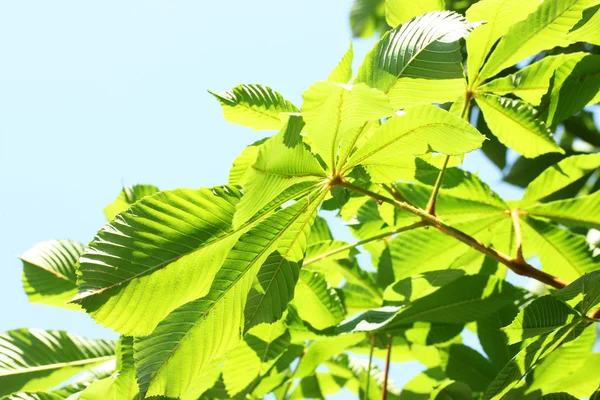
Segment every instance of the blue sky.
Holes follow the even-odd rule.
[[[210,186],[225,183],[231,161],[245,146],[267,135],[224,122],[218,104],[205,90],[226,90],[240,83],[268,84],[299,106],[302,92],[313,82],[325,78],[349,45],[350,37],[348,22],[351,0],[290,2],[269,0],[214,2],[194,1],[35,1],[20,0],[0,4],[0,150],[0,215],[2,228],[0,254],[0,331],[22,327],[62,329],[90,337],[117,337],[114,333],[95,324],[86,314],[28,303],[20,284],[21,264],[16,257],[39,241],[66,238],[88,243],[105,222],[102,210],[118,194],[123,184],[152,183],[163,189]],[[479,154],[467,155],[467,168],[479,172],[488,183],[497,183],[499,176]],[[362,39],[354,42],[358,60],[376,41]],[[412,368],[397,368],[392,375],[402,382],[416,373]],[[500,193],[513,198],[518,192],[502,186]],[[335,229],[340,238],[349,239],[343,229]]]

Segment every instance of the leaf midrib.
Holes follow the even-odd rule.
[[[109,356],[105,356],[81,360],[66,362],[50,364],[26,368],[24,370],[23,368],[9,371],[8,372],[4,371],[0,371],[0,377],[10,376],[14,375],[23,374],[54,369],[58,369],[66,367],[76,366],[97,363],[104,361],[108,361],[114,359],[116,355],[111,355]]]

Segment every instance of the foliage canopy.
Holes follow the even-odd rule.
[[[244,84],[224,92],[210,92],[221,105],[226,120],[258,131],[276,131],[248,146],[233,162],[227,184],[213,188],[161,190],[151,184],[128,187],[104,210],[108,222],[87,245],[61,239],[38,244],[23,254],[23,285],[30,301],[87,313],[98,323],[121,334],[119,341],[90,340],[62,331],[19,329],[0,334],[0,397],[7,399],[163,399],[261,398],[270,393],[277,398],[324,398],[345,388],[365,399],[549,399],[600,398],[600,354],[592,351],[596,336],[593,322],[600,322],[600,256],[588,232],[600,229],[600,135],[588,107],[600,102],[600,2],[596,0],[509,0],[455,1],[356,0],[350,20],[355,36],[382,35],[354,74],[352,45],[326,79],[305,90],[301,107],[293,104],[276,91],[260,84]],[[510,183],[525,188],[522,200],[505,201],[476,175],[460,168],[464,154],[481,149]],[[387,377],[390,361],[418,360],[428,368],[400,389]],[[358,240],[352,244],[335,239],[319,210],[333,210]],[[506,282],[507,269],[541,283],[533,292]],[[485,355],[462,343],[464,329],[476,334]],[[371,265],[357,262],[360,251],[370,254]],[[385,359],[383,372],[371,359]]]

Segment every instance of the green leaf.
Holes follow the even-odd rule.
[[[574,371],[563,377],[553,382],[547,390],[567,392],[570,393],[578,398],[585,398],[590,397],[590,400],[597,400],[599,392],[598,391],[599,385],[598,376],[600,376],[600,353],[592,353],[587,355],[582,366],[578,370]],[[596,397],[592,394],[595,393]]]
[[[525,208],[529,214],[548,218],[560,224],[571,227],[580,227],[600,229],[600,191],[592,194],[571,199],[562,200],[546,203],[538,204]]]
[[[546,295],[535,300],[525,308],[521,310],[511,324],[501,329],[507,336],[509,345],[552,332],[562,327],[572,323],[578,315],[573,309],[561,301],[550,295]]]
[[[328,81],[314,83],[303,95],[302,115],[306,125],[304,130],[309,138],[312,150],[318,153],[327,164],[334,171],[345,163],[348,156],[353,149],[367,122],[380,120],[382,118],[392,115],[393,111],[385,94],[378,90],[369,88],[366,84],[343,85]]]
[[[290,335],[283,322],[277,322],[273,324],[264,324],[258,325],[248,331],[243,340],[231,351],[226,355],[223,364],[223,380],[228,392],[232,397],[241,392],[257,378],[266,374],[271,367],[284,352],[290,343]]]
[[[300,378],[308,376],[315,372],[319,365],[335,355],[341,353],[364,340],[364,335],[356,333],[354,334],[340,335],[338,336],[321,338],[310,345],[299,362],[298,366],[294,374],[294,378]]]
[[[527,378],[528,382],[527,392],[535,392],[550,393],[554,391],[561,391],[552,388],[555,384],[564,378],[578,371],[585,363],[587,356],[591,353],[596,337],[595,329],[585,329],[581,335],[574,340],[570,341],[563,345],[543,360],[532,372]]]
[[[564,64],[557,69],[550,98],[550,103],[548,113],[548,124],[554,126],[576,113],[580,111],[589,103],[593,100],[600,90],[600,55],[585,55],[572,69]]]
[[[514,100],[484,93],[477,95],[476,100],[482,112],[487,125],[500,142],[526,157],[531,158],[542,154],[555,152],[564,153],[563,149],[554,142],[551,131],[544,123],[536,118],[536,111],[529,105],[519,100]]]
[[[567,393],[550,393],[552,394],[547,394],[543,396],[542,396],[541,400],[577,400],[577,398]]]
[[[572,53],[570,54],[562,54],[545,57],[540,61],[529,65],[510,75],[496,79],[479,87],[477,92],[489,92],[498,95],[504,95],[511,93],[516,95],[525,101],[535,106],[539,106],[543,97],[548,91],[551,85],[552,79],[557,69],[566,63],[570,63],[577,62],[583,58],[586,53]],[[522,4],[515,0],[515,4]],[[536,0],[535,5],[539,4]]]
[[[525,345],[522,349],[499,373],[494,380],[489,386],[483,396],[483,400],[499,400],[509,391],[519,383],[525,375],[531,371],[540,361],[550,354],[567,339],[575,338],[577,335],[576,329],[579,322],[575,322],[543,336],[538,339]]]
[[[395,165],[402,161],[404,156],[420,155],[432,152],[437,152],[449,155],[457,155],[472,151],[480,147],[485,137],[467,122],[440,108],[428,105],[410,108],[400,115],[393,116],[377,129],[371,138],[350,157],[347,168],[361,164],[366,167],[380,163],[388,165]]]
[[[444,234],[437,230],[414,230],[399,234],[389,242],[390,260],[395,281],[402,279],[415,274],[449,267],[457,258],[470,251],[470,247],[454,238]],[[464,231],[469,235],[474,236],[483,241],[489,241],[496,232],[494,227],[506,217],[499,213],[496,215],[486,216],[476,221],[465,222],[456,226],[456,228]]]
[[[543,200],[561,189],[578,180],[589,173],[594,171],[600,167],[600,154],[591,154],[585,155],[571,156],[548,168],[529,184],[520,203],[521,207],[527,206]]]
[[[585,274],[564,288],[552,294],[560,300],[576,305],[580,302],[579,312],[583,315],[587,314],[594,306],[600,303],[600,271],[593,271],[593,272]]]
[[[498,310],[522,296],[522,292],[506,282],[493,276],[477,275],[471,275],[458,278],[443,286],[434,292],[401,307],[388,306],[377,309],[373,309],[347,320],[338,326],[337,331],[342,332],[382,330],[391,330],[412,324],[417,321],[447,324],[460,324],[480,319],[492,312]]]
[[[600,8],[596,6],[586,9],[583,13],[583,19],[567,34],[567,39],[573,42],[586,42],[600,47]]]
[[[18,392],[20,393],[15,393],[9,396],[1,398],[4,400],[62,400],[65,398],[54,393],[48,392]]]
[[[231,123],[239,124],[257,130],[279,130],[284,126],[289,113],[295,113],[299,111],[293,104],[286,100],[281,94],[266,86],[255,84],[241,84],[228,91],[222,92],[215,92],[209,91],[219,102],[222,105],[224,118]]]
[[[328,77],[328,81],[344,84],[348,83],[352,77],[352,63],[354,55],[352,41],[349,48],[342,58]]]
[[[163,395],[169,397],[179,397],[185,395],[197,378],[215,361],[238,344],[241,339],[240,335],[244,328],[244,316],[243,312],[248,294],[253,285],[260,267],[274,251],[285,254],[296,245],[296,238],[304,236],[305,229],[312,221],[323,195],[319,194],[309,199],[304,199],[277,212],[261,222],[238,239],[214,279],[209,292],[205,297],[188,303],[175,310],[164,319],[149,336],[136,339],[134,346],[138,381],[141,393],[146,396]]]
[[[296,295],[295,297],[299,315],[312,326],[318,330],[322,330],[335,325],[342,321],[345,315],[344,306],[338,294],[327,282],[322,274],[315,271],[302,269],[300,272],[300,277],[299,282],[296,288]]]
[[[466,383],[469,387],[475,391],[484,391],[496,376],[496,371],[489,361],[474,349],[461,344],[453,344],[448,347],[441,350],[442,366],[448,378]]]
[[[231,185],[209,189],[182,189],[160,192],[137,203],[102,229],[80,259],[79,274],[79,292],[76,299],[97,322],[125,334],[138,336],[149,334],[168,313],[183,304],[203,296],[208,292],[212,281],[228,252],[247,227],[232,232],[231,223],[236,205],[241,197],[240,191]]]
[[[61,331],[34,329],[19,329],[6,332],[0,335],[0,396],[10,394],[19,391],[42,391],[50,389],[80,372],[109,360],[114,359],[115,343],[111,341],[86,339],[76,335]]]
[[[23,273],[22,280],[24,289],[30,302],[43,304],[75,310],[82,310],[79,306],[67,303],[77,293],[76,276],[76,263],[85,249],[84,245],[68,240],[53,240],[40,243],[25,252],[21,257],[23,264]]]
[[[110,377],[115,371],[115,360],[111,360],[78,374],[69,380],[70,383],[52,391],[52,393],[59,395],[63,398],[67,398],[74,394],[82,391],[96,381],[102,379]],[[119,349],[117,346],[117,353]]]
[[[408,21],[414,17],[419,16],[428,12],[440,10],[445,10],[445,4],[443,0],[419,0],[415,1],[405,0],[385,0],[386,12],[386,20],[389,25],[394,28]]]
[[[234,160],[230,169],[228,183],[231,185],[243,185],[245,182],[251,167],[255,162],[258,156],[260,145],[264,143],[269,138],[265,138],[256,142],[245,148],[239,156]]]
[[[487,56],[497,40],[504,36],[512,25],[525,19],[539,5],[539,1],[535,0],[527,0],[523,1],[515,0],[483,0],[476,3],[469,7],[466,13],[467,20],[472,23],[483,21],[487,22],[479,27],[470,35],[466,39],[468,58],[468,76],[471,86],[475,86],[478,79],[479,72]]]
[[[540,259],[544,271],[555,276],[559,276],[568,281],[575,280],[585,273],[600,269],[600,262],[594,260],[589,245],[586,241],[585,236],[576,234],[559,228],[546,222],[530,217],[522,219],[525,223],[521,224],[523,231],[523,240],[527,247],[525,252],[537,255]]]
[[[388,94],[393,108],[397,109],[415,105],[453,101],[464,92],[466,86],[463,74],[459,39],[468,35],[478,24],[469,24],[460,14],[444,11],[426,13],[386,33],[365,58],[358,72],[356,82],[363,82]]]
[[[525,19],[511,26],[507,32],[498,43],[482,68],[479,79],[483,80],[490,77],[528,57],[536,54],[543,50],[559,46],[566,47],[571,43],[567,37],[569,30],[581,19],[583,10],[593,5],[597,0],[549,0],[543,2],[538,8]]]
[[[372,37],[377,30],[382,32],[388,29],[385,19],[385,4],[380,0],[354,0],[350,14],[350,24],[353,36],[367,38]]]
[[[139,391],[136,381],[133,354],[133,337],[121,337],[119,341],[117,349],[117,353],[118,359],[116,373],[112,376],[93,382],[84,390],[79,394],[77,398],[83,400],[137,400]]]
[[[325,172],[316,157],[311,153],[303,142],[300,134],[304,126],[302,118],[297,116],[291,116],[287,123],[278,134],[273,136],[260,146],[257,158],[246,178],[244,186],[244,197],[237,206],[233,222],[234,227],[238,227],[251,219],[261,210],[287,190],[293,187],[300,188],[296,196],[312,190],[316,185],[324,180]]]
[[[110,204],[104,208],[104,213],[107,220],[111,221],[119,214],[125,211],[129,208],[136,202],[147,196],[149,196],[159,191],[158,187],[151,185],[147,185],[137,184],[139,185],[128,186],[124,187],[118,197]]]
[[[494,313],[491,313],[482,320],[477,321],[476,331],[481,345],[493,366],[499,370],[511,360],[518,350],[518,346],[508,346],[508,338],[502,328],[510,324],[518,314],[519,310],[515,305],[510,304]]]

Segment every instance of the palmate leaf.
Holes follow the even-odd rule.
[[[395,165],[405,156],[419,155],[434,152],[452,155],[462,154],[479,148],[485,137],[467,122],[440,108],[428,105],[424,105],[407,109],[404,113],[392,117],[379,127],[366,143],[351,156],[346,169],[358,165],[363,165],[368,170],[370,164],[384,163],[388,165]]]
[[[583,13],[583,18],[573,29],[567,36],[567,39],[573,42],[585,42],[600,46],[600,7],[592,7],[587,9]]]
[[[470,251],[469,246],[436,230],[412,230],[398,235],[389,242],[389,255],[394,278],[396,281],[418,273],[422,273],[449,267],[461,256]],[[466,222],[456,225],[457,228],[482,241],[489,242],[493,236],[498,234],[498,225],[507,218],[498,212],[497,215],[481,216],[479,220]]]
[[[51,331],[36,329],[19,329],[9,331],[0,335],[0,396],[20,391],[40,391],[49,390],[78,373],[114,358],[115,350],[115,343],[111,341],[86,339],[63,331]]]
[[[563,345],[543,360],[532,372],[528,377],[529,382],[527,392],[536,392],[548,393],[562,391],[551,388],[560,380],[578,371],[585,363],[588,356],[591,352],[596,338],[596,333],[594,329],[585,329],[581,335],[574,340],[570,341]]]
[[[414,17],[419,16],[428,12],[440,10],[445,10],[445,2],[442,0],[419,0],[415,1],[405,0],[385,0],[385,4],[386,10],[385,14],[387,23],[394,28],[408,21]]]
[[[328,77],[328,81],[344,84],[348,83],[352,76],[352,63],[354,55],[352,42],[351,41],[349,48],[331,73]]]
[[[244,197],[236,207],[236,211],[233,221],[234,227],[239,227],[252,218],[262,209],[288,189],[293,187],[300,188],[296,196],[310,191],[325,179],[325,171],[319,162],[302,141],[300,134],[304,126],[302,118],[298,116],[291,116],[286,124],[279,133],[273,136],[260,146],[256,160],[247,174],[244,184]]]
[[[590,310],[600,302],[600,271],[594,271],[584,275],[573,282],[566,287],[558,291],[553,293],[554,296],[576,307],[580,312],[583,315],[587,314]]]
[[[541,121],[536,118],[536,111],[529,105],[519,100],[515,100],[488,94],[477,94],[476,101],[482,112],[487,125],[500,142],[526,157],[531,158],[542,154],[555,152],[564,153],[563,149],[556,144],[548,127]]]
[[[477,275],[471,275],[458,278],[429,294],[401,307],[389,306],[371,310],[345,321],[337,327],[337,331],[342,332],[383,330],[388,331],[412,325],[415,321],[447,324],[459,324],[481,319],[489,313],[498,310],[523,296],[522,292],[506,282],[493,276]]]
[[[509,346],[507,336],[501,329],[511,323],[519,312],[518,308],[514,304],[510,304],[494,313],[491,313],[482,320],[477,321],[476,331],[481,345],[491,363],[498,371],[511,360],[514,355],[519,351],[518,346]]]
[[[303,199],[288,207],[277,212],[257,225],[239,238],[216,275],[209,292],[205,297],[186,304],[175,310],[165,318],[149,336],[137,339],[134,345],[138,381],[141,393],[147,396],[163,395],[170,397],[179,397],[185,395],[197,378],[213,362],[237,345],[241,339],[240,335],[244,328],[244,310],[247,297],[260,267],[275,250],[285,256],[296,244],[295,238],[303,236],[307,226],[311,224],[323,194],[318,194],[310,199]]]
[[[546,295],[537,299],[520,311],[511,324],[502,329],[507,336],[508,340],[508,344],[514,344],[540,335],[547,334],[571,323],[579,316],[573,309],[563,302],[550,295]]]
[[[494,45],[508,30],[514,24],[523,20],[540,5],[538,0],[527,0],[523,1],[515,0],[485,0],[474,3],[466,12],[466,16],[469,22],[474,23],[481,21],[487,22],[475,30],[466,39],[468,57],[467,61],[468,65],[468,77],[471,86],[475,86],[478,80],[479,72],[488,54]]]
[[[449,223],[457,223],[473,219],[477,219],[496,214],[502,214],[510,207],[476,175],[458,168],[450,168],[445,171],[444,181],[441,187],[436,205],[436,214]],[[432,192],[436,177],[421,179],[424,184],[411,184],[397,183],[396,186],[411,204],[425,208]]]
[[[353,37],[362,37],[367,38],[372,36],[377,31],[384,31],[388,29],[385,19],[385,4],[380,0],[354,0],[350,14],[350,24],[352,31]]]
[[[519,383],[525,375],[531,371],[542,360],[549,355],[565,341],[575,339],[582,330],[578,328],[579,320],[543,336],[536,340],[529,343],[503,368],[489,386],[484,394],[483,399],[488,400],[499,400],[509,391]]]
[[[559,378],[546,386],[548,391],[563,392],[570,393],[580,399],[589,397],[592,400],[598,400],[600,394],[598,377],[600,373],[600,353],[588,353],[584,359],[583,365],[577,371],[572,371],[567,375]],[[559,367],[561,363],[557,363]]]
[[[139,200],[147,196],[149,196],[159,191],[157,187],[153,185],[149,185],[137,184],[139,185],[128,186],[124,187],[118,197],[110,204],[104,208],[104,215],[108,221],[112,221],[117,215],[126,210]]]
[[[52,393],[59,395],[63,398],[67,398],[72,395],[81,392],[89,386],[95,381],[110,377],[115,371],[116,360],[111,360],[85,371],[70,379],[69,384],[61,386],[60,388],[52,390]],[[118,353],[119,348],[117,346],[117,353]],[[118,359],[118,354],[116,356]]]
[[[284,352],[290,343],[290,335],[286,328],[285,323],[281,321],[272,324],[263,324],[256,326],[249,331],[241,342],[230,352],[225,357],[223,364],[223,380],[228,392],[232,397],[241,392],[258,377],[266,374],[270,368]]]
[[[79,274],[79,292],[76,299],[97,322],[125,334],[134,335],[147,335],[172,310],[185,303],[203,296],[208,292],[212,280],[232,246],[248,226],[232,232],[231,223],[236,205],[241,197],[240,191],[231,185],[210,189],[183,189],[161,192],[153,196],[144,198],[101,230],[80,259]]]
[[[586,55],[571,68],[565,64],[561,65],[557,70],[554,78],[553,85],[548,112],[548,125],[555,125],[581,110],[597,96],[600,89],[600,55]]]
[[[584,236],[561,229],[556,226],[532,217],[526,217],[521,225],[523,230],[523,239],[527,247],[523,249],[529,254],[534,254],[539,257],[544,271],[555,276],[559,276],[568,281],[573,281],[585,273],[600,269],[600,262],[594,259]]]
[[[392,107],[397,109],[420,104],[441,103],[454,100],[464,92],[465,88],[461,58],[459,39],[468,35],[478,24],[470,24],[459,14],[443,11],[436,11],[418,17],[386,33],[365,58],[360,68],[355,82],[363,82],[388,94]]]
[[[496,370],[485,357],[475,350],[470,347],[460,344],[453,344],[440,351],[440,356],[442,360],[442,366],[447,377],[454,380],[466,383],[472,390],[480,392],[485,390],[490,383],[492,382],[496,375]]]
[[[520,207],[528,206],[537,202],[542,201],[558,191],[578,180],[584,176],[600,168],[600,154],[590,154],[588,155],[581,155],[569,157],[548,168],[529,184],[520,203]]]
[[[548,91],[551,85],[552,79],[557,69],[566,64],[570,65],[576,63],[582,59],[586,53],[580,53],[562,54],[545,57],[540,61],[534,63],[510,75],[493,80],[479,87],[477,92],[484,93],[488,92],[499,95],[514,94],[529,103],[535,106],[539,106],[543,97]],[[522,2],[514,1],[519,7]],[[534,2],[536,6],[540,3]]]
[[[571,199],[561,200],[547,203],[539,204],[525,208],[529,214],[544,217],[566,226],[573,227],[580,227],[600,229],[600,191],[592,194]]]
[[[229,172],[228,184],[233,185],[243,185],[250,169],[252,165],[255,162],[258,155],[260,145],[265,142],[268,138],[264,138],[246,147],[238,157],[233,162]]]
[[[1,398],[4,400],[64,400],[65,398],[61,396],[51,392],[20,392]]]
[[[85,247],[79,243],[68,240],[54,240],[40,243],[27,251],[20,257],[23,263],[23,273],[22,280],[24,289],[30,302],[43,304],[75,310],[81,310],[79,306],[67,303],[77,293],[76,276],[76,264],[79,258],[84,251]]]
[[[322,273],[306,269],[300,270],[300,279],[296,291],[295,302],[297,306],[300,317],[316,329],[321,330],[335,325],[342,321],[345,315],[345,310],[342,301],[336,291],[327,282]]]
[[[78,395],[77,399],[86,400],[136,400],[138,397],[139,389],[136,381],[133,354],[133,338],[121,336],[117,348],[117,367],[113,375],[93,382]]]
[[[281,94],[266,86],[255,84],[243,84],[237,86],[231,90],[223,92],[215,92],[209,91],[222,105],[224,117],[227,121],[245,126],[257,130],[279,130],[285,123],[289,113],[295,113],[299,111],[293,104],[283,98]]]
[[[309,376],[314,373],[319,366],[324,362],[337,354],[341,353],[364,340],[364,335],[357,333],[350,334],[332,337],[324,337],[312,342],[299,362],[298,366],[294,374],[295,379]]]
[[[321,81],[311,86],[303,95],[302,115],[306,125],[304,130],[309,138],[312,151],[318,153],[331,169],[335,170],[345,163],[348,156],[353,149],[365,124],[370,121],[377,121],[393,114],[393,110],[386,95],[379,90],[370,88],[366,84],[343,85],[328,81]]]
[[[507,32],[498,43],[481,70],[479,79],[483,80],[491,77],[524,59],[546,49],[558,46],[565,47],[571,43],[567,38],[568,31],[581,19],[583,10],[595,4],[596,0],[550,0],[544,2],[532,13],[525,19],[510,27]]]

